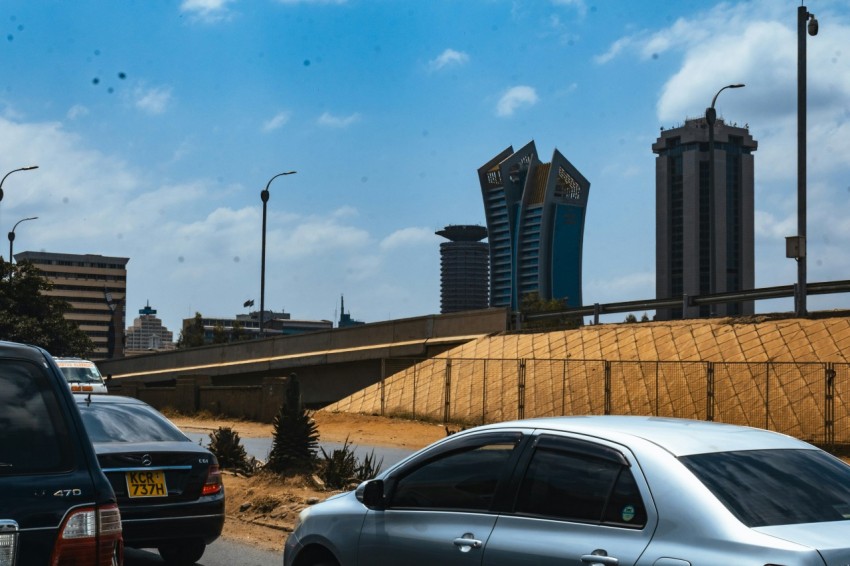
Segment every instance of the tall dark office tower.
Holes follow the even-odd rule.
[[[490,247],[490,306],[507,306],[516,311],[526,295],[536,292],[541,299],[564,299],[569,306],[582,306],[581,272],[584,222],[590,182],[556,149],[550,163],[540,163],[533,141],[515,153],[510,146],[478,170],[484,204]]]
[[[440,243],[441,265],[441,314],[488,308],[488,269],[489,247],[487,243],[480,241],[488,235],[485,227],[472,225],[450,225],[435,233],[451,241]]]
[[[712,203],[712,190],[709,179],[709,137],[708,126],[704,118],[688,119],[683,126],[663,131],[652,147],[656,160],[656,298],[675,298],[752,289],[754,285],[754,152],[758,145],[747,129],[729,125],[719,118],[714,125],[714,146],[713,231],[710,222]],[[718,316],[746,315],[754,312],[753,301],[692,307],[684,305],[682,309],[658,309],[656,320]]]

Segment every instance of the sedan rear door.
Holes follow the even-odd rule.
[[[515,503],[511,511],[500,515],[483,553],[483,566],[588,566],[592,564],[627,566],[634,565],[649,544],[656,520],[648,489],[639,471],[625,452],[605,444],[551,434],[541,434],[536,439],[520,465],[522,472]]]

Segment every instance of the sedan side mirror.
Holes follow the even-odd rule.
[[[383,480],[374,479],[365,482],[359,485],[355,492],[356,498],[366,507],[373,510],[382,510],[385,508],[384,489],[384,484]]]

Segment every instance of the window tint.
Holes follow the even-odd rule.
[[[61,471],[71,469],[73,464],[69,433],[54,390],[51,386],[50,377],[45,370],[34,364],[20,361],[2,360],[0,364],[0,475],[15,475]]]
[[[425,464],[398,480],[393,493],[391,507],[398,508],[432,508],[480,511],[489,509],[500,480],[504,479],[509,472],[507,466],[521,437],[517,435],[507,439],[503,437],[483,445],[469,446],[442,456]]]
[[[571,451],[568,445],[559,449],[556,442],[549,441],[537,445],[520,487],[515,510],[520,513],[575,521],[612,524],[633,527],[642,527],[646,522],[645,508],[633,477],[623,458],[605,458],[595,454],[582,451]]]
[[[643,527],[647,522],[646,511],[638,488],[633,475],[628,467],[622,466],[618,478],[610,497],[603,518],[603,523],[622,526]]]
[[[750,527],[845,520],[850,519],[850,467],[821,451],[813,450],[759,450],[704,454],[685,457],[680,459],[738,519]]]
[[[89,404],[84,402],[78,403],[86,430],[92,442],[136,442],[159,441],[188,441],[187,437],[167,419],[148,406],[144,405],[93,402]]]

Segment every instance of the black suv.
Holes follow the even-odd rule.
[[[30,564],[114,566],[123,564],[123,546],[120,514],[112,488],[100,468],[74,400],[63,375],[49,354],[40,348],[0,341],[0,566],[25,566]]]

